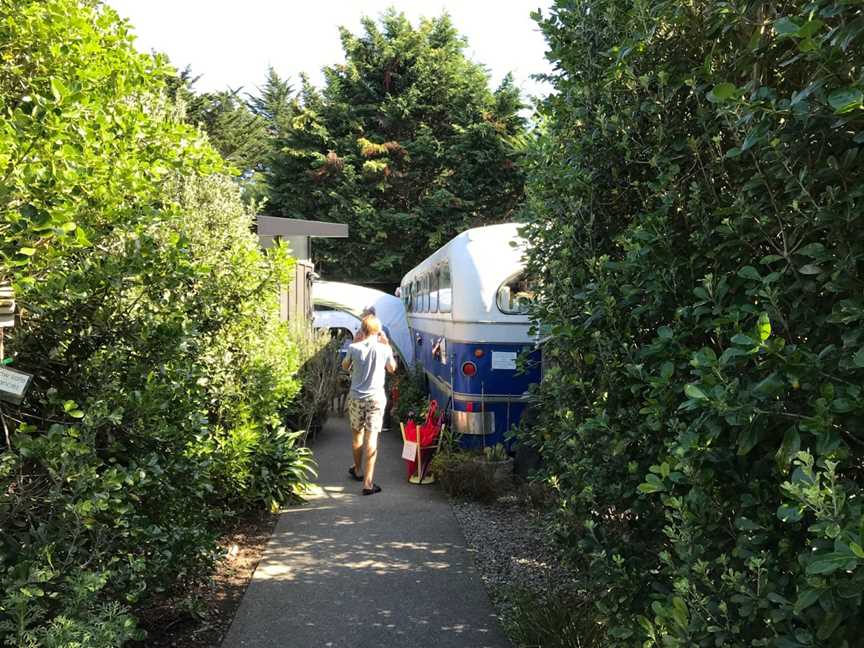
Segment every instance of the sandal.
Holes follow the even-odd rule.
[[[373,484],[373,487],[369,489],[366,488],[362,489],[362,495],[366,496],[367,495],[372,495],[381,492],[382,488],[377,484]]]
[[[353,479],[357,481],[363,481],[364,477],[362,475],[358,475],[354,466],[351,466],[348,470],[348,472]]]

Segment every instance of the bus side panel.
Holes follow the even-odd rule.
[[[479,448],[500,443],[510,444],[505,440],[508,430],[518,422],[525,407],[523,397],[530,385],[540,381],[540,351],[533,348],[529,341],[514,343],[476,343],[460,341],[445,341],[447,363],[432,353],[441,337],[419,330],[414,330],[416,363],[431,377],[428,381],[430,397],[435,398],[443,408],[448,405],[451,390],[455,387],[456,396],[450,407],[456,412],[468,412],[470,416],[460,418],[474,418],[478,428],[482,430],[484,418],[491,429],[488,434],[463,434],[462,445],[467,448]],[[473,362],[477,369],[475,376],[466,376],[461,368],[465,362]],[[484,413],[489,413],[494,420],[492,424]]]

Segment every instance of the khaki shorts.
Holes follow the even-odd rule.
[[[377,397],[361,399],[348,398],[348,411],[350,427],[354,432],[377,433],[381,431],[387,398]]]

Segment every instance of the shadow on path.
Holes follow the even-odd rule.
[[[305,505],[284,510],[222,648],[254,647],[319,648],[509,648],[478,576],[473,571],[472,559],[448,503],[433,487],[408,485],[401,456],[401,437],[394,431],[382,433],[376,480],[385,489],[376,496],[360,496],[361,485],[346,474],[350,460],[350,436],[345,419],[331,419],[313,446],[319,466],[319,482]]]

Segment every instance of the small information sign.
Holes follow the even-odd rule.
[[[402,458],[409,461],[414,461],[417,457],[417,442],[409,441],[405,440],[402,453]]]
[[[517,366],[516,367],[517,353],[515,352],[499,352],[493,351],[491,362],[493,370],[516,370]]]
[[[0,399],[16,404],[19,404],[23,399],[32,379],[32,375],[6,367],[0,366]]]

